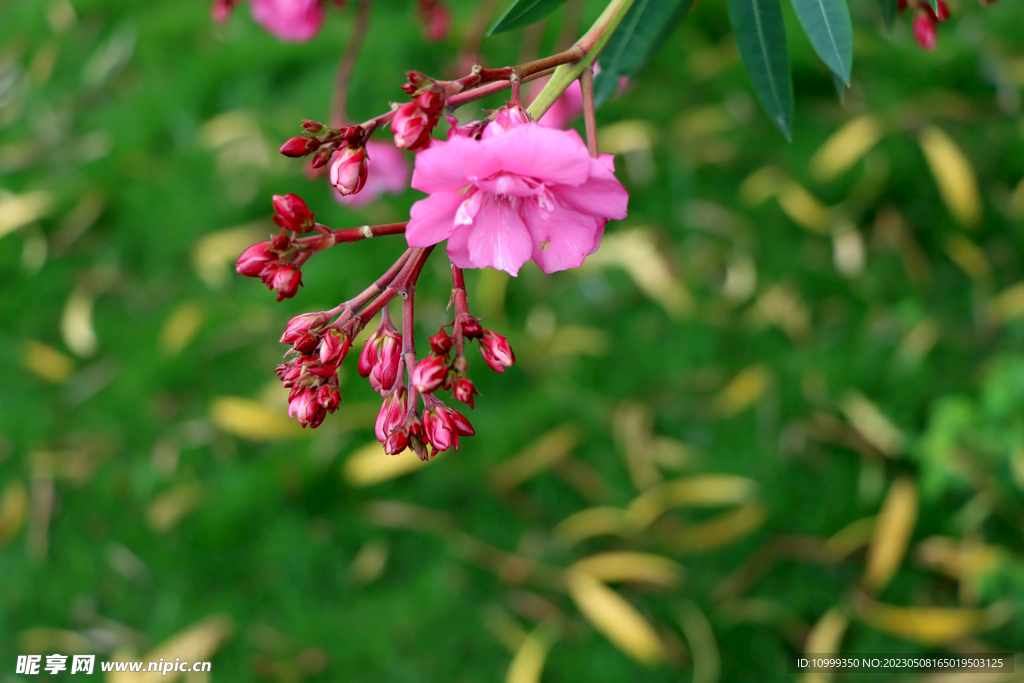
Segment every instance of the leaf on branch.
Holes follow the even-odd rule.
[[[637,0],[630,8],[619,26],[609,39],[600,58],[601,72],[596,75],[594,85],[595,106],[599,107],[615,94],[621,76],[634,76],[652,57],[693,5],[693,0]]]
[[[756,96],[768,116],[780,129],[787,140],[791,140],[794,103],[791,71],[782,13],[779,0],[729,0],[728,4],[730,19],[742,60]]]
[[[564,4],[568,0],[516,0],[505,12],[501,17],[488,31],[488,36],[523,28],[546,18]]]
[[[894,29],[898,6],[898,0],[879,0],[879,4],[882,17],[888,31],[890,32]]]
[[[844,85],[849,85],[852,67],[853,47],[852,30],[849,11],[845,0],[792,0],[792,4],[799,20],[815,51],[830,70],[843,81]]]

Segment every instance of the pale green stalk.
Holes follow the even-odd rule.
[[[590,29],[575,45],[583,52],[582,58],[575,62],[559,66],[554,72],[542,91],[529,106],[527,111],[535,120],[540,118],[554,103],[561,94],[590,67],[602,50],[632,4],[635,0],[612,0]]]

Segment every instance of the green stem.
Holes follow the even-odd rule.
[[[559,66],[541,92],[529,106],[528,111],[534,119],[538,119],[552,106],[559,96],[593,64],[630,7],[635,0],[612,0],[588,32],[574,45],[584,51],[584,57],[577,61]]]

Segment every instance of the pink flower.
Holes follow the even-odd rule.
[[[362,147],[355,148],[347,147],[336,155],[330,171],[330,182],[337,192],[344,196],[356,194],[363,188],[367,178],[368,163],[366,157],[366,150]]]
[[[324,22],[325,13],[321,0],[252,0],[251,12],[254,20],[267,31],[281,40],[287,42],[300,43],[310,41],[320,30]]]
[[[431,195],[413,205],[405,235],[410,247],[426,247],[448,239],[447,251],[452,262],[463,268],[492,267],[516,276],[520,268],[532,258],[545,273],[578,267],[597,249],[607,220],[625,218],[628,194],[613,174],[612,154],[591,158],[580,136],[574,131],[560,131],[529,122],[483,140],[455,137],[445,142],[438,141],[417,155],[411,186]]]
[[[346,206],[357,208],[370,203],[383,194],[400,194],[408,188],[410,171],[409,166],[404,154],[391,144],[370,140],[366,145],[367,167],[367,175],[364,185],[358,193],[345,196],[335,192],[335,199]],[[334,158],[340,159],[340,155]]]

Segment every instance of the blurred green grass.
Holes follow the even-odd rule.
[[[259,31],[242,11],[226,26],[211,25],[205,3],[22,2],[0,9],[0,356],[8,372],[0,388],[0,658],[0,680],[12,680],[16,654],[79,651],[139,657],[212,614],[228,614],[235,629],[211,657],[216,680],[482,681],[503,679],[526,632],[550,639],[545,680],[787,680],[785,654],[826,643],[827,625],[850,618],[835,652],[1014,651],[1024,639],[1022,348],[1022,155],[1020,107],[1022,19],[1008,0],[983,11],[964,2],[930,55],[914,47],[906,21],[888,38],[869,3],[856,7],[854,87],[840,107],[827,72],[795,29],[790,31],[798,102],[795,141],[787,146],[750,98],[720,4],[701,3],[630,91],[599,112],[603,140],[631,193],[630,218],[609,230],[610,245],[580,272],[543,277],[532,268],[512,282],[490,272],[468,274],[471,303],[513,342],[520,364],[502,376],[471,369],[483,395],[470,416],[479,435],[414,474],[356,487],[346,463],[371,440],[376,397],[347,371],[344,409],[316,432],[285,439],[283,398],[273,375],[280,329],[292,314],[334,306],[383,270],[400,246],[378,239],[328,254],[309,266],[304,291],[280,305],[259,285],[231,273],[236,249],[270,230],[269,194],[296,191],[333,227],[402,219],[416,192],[352,213],[273,150],[304,118],[325,118],[335,62],[352,28],[349,14],[333,13],[324,34],[306,46],[285,46]],[[685,573],[675,589],[630,580],[613,586],[654,628],[667,662],[645,668],[591,626],[570,595],[562,568],[606,550],[650,553],[680,562]],[[369,117],[397,95],[406,69],[450,74],[473,3],[455,3],[454,35],[439,46],[422,42],[411,3],[378,4],[350,96],[350,116]],[[977,176],[984,212],[977,228],[958,226],[926,163],[918,138],[927,125],[937,126],[962,150]],[[757,489],[704,510],[685,497],[642,530],[622,510],[659,483],[716,473],[752,479]],[[823,182],[811,172],[811,158],[840,126],[864,113],[878,117],[885,135],[847,171]],[[447,320],[444,259],[435,258],[419,287],[421,336]],[[561,521],[592,507],[608,507],[625,530],[566,545]],[[517,59],[516,35],[486,40],[483,55],[494,66]],[[936,606],[955,610],[938,642],[926,642]],[[574,437],[526,452],[543,434],[569,424]],[[861,594],[865,574],[878,602],[909,609],[901,622]],[[224,418],[224,399],[244,412],[240,423]],[[819,225],[803,191],[827,208]],[[540,44],[553,49],[559,27],[555,19]],[[283,438],[251,440],[255,423]],[[386,456],[357,461],[371,473]]]

